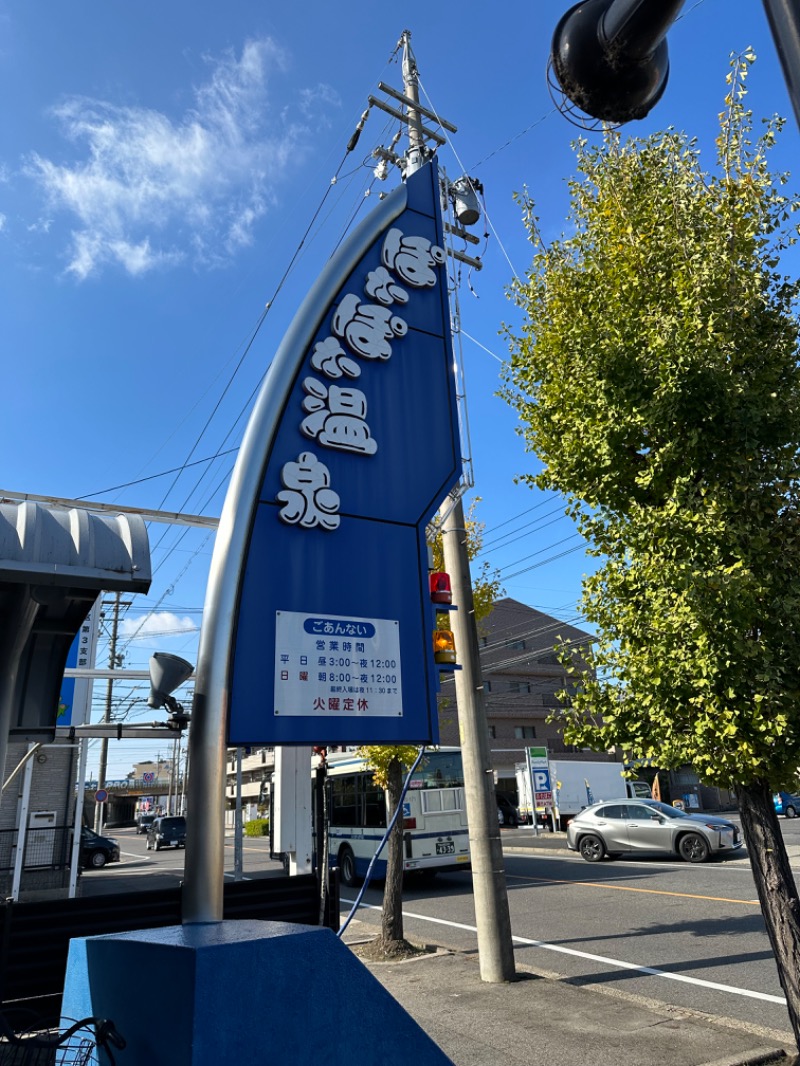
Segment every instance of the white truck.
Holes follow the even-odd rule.
[[[588,805],[600,801],[626,797],[652,799],[651,787],[644,781],[627,779],[623,775],[623,767],[618,763],[608,763],[592,761],[549,760],[550,779],[558,828],[564,829],[571,818]],[[515,765],[520,819],[526,824],[533,824],[533,810],[530,779],[526,763]],[[550,825],[549,812],[540,807],[537,811],[538,824]]]

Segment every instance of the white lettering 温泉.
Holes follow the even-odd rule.
[[[330,323],[333,334],[316,343],[310,357],[311,368],[331,381],[361,377],[360,359],[379,364],[392,358],[392,343],[409,332],[405,319],[391,312],[394,305],[406,306],[411,298],[404,285],[419,289],[432,288],[446,257],[445,250],[423,237],[405,234],[395,226],[386,233],[381,249],[381,265],[368,272],[362,289],[371,302],[364,302],[356,292],[344,293]],[[301,433],[323,447],[363,456],[373,456],[379,448],[367,422],[367,397],[362,390],[326,384],[310,376],[303,381]],[[333,531],[339,527],[339,496],[331,487],[329,469],[311,452],[302,452],[297,459],[285,462],[280,472],[283,489],[277,495],[280,519],[288,524]]]
[[[340,520],[338,513],[340,500],[338,494],[330,488],[330,474],[326,466],[319,461],[312,452],[302,452],[296,461],[285,463],[280,474],[285,489],[277,493],[277,500],[283,504],[280,513],[281,520],[289,524],[298,524],[306,529],[320,526],[328,531],[338,528]]]
[[[336,385],[327,386],[310,377],[304,380],[303,385],[307,395],[302,404],[303,408],[308,414],[301,424],[301,431],[307,436],[326,446],[365,455],[372,455],[377,451],[377,445],[366,422],[367,404],[365,394],[357,389],[340,387]]]

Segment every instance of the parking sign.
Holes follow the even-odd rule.
[[[543,792],[551,792],[551,786],[549,769],[533,769],[534,786],[536,794]]]

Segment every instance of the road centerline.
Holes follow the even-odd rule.
[[[731,903],[753,906],[760,906],[758,900],[746,900],[669,891],[618,885],[600,882],[589,882],[566,879],[546,878],[531,876],[515,875],[506,873],[507,880],[559,884],[567,884],[579,887],[595,887],[618,891],[669,896],[679,898]]]

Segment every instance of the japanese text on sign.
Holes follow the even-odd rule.
[[[393,620],[308,615],[301,612],[277,611],[276,616],[276,642],[274,692],[274,712],[275,716],[364,717],[402,716],[402,695],[399,624]]]
[[[444,265],[445,250],[421,236],[405,235],[396,227],[387,232],[381,251],[382,265],[368,272],[363,288],[364,295],[375,303],[364,302],[356,292],[345,293],[331,321],[332,335],[315,344],[309,366],[328,381],[309,376],[303,380],[301,434],[322,447],[368,457],[377,453],[378,444],[367,421],[368,406],[366,393],[346,383],[361,376],[360,360],[384,364],[392,355],[392,343],[409,332],[406,320],[392,312],[392,305],[405,306],[409,301],[409,293],[404,286],[423,290],[435,286],[437,279],[436,269]],[[282,490],[277,493],[280,519],[287,524],[333,531],[339,527],[340,496],[331,486],[330,470],[312,451],[305,451],[284,463],[281,472]],[[344,378],[344,386],[332,383]]]

